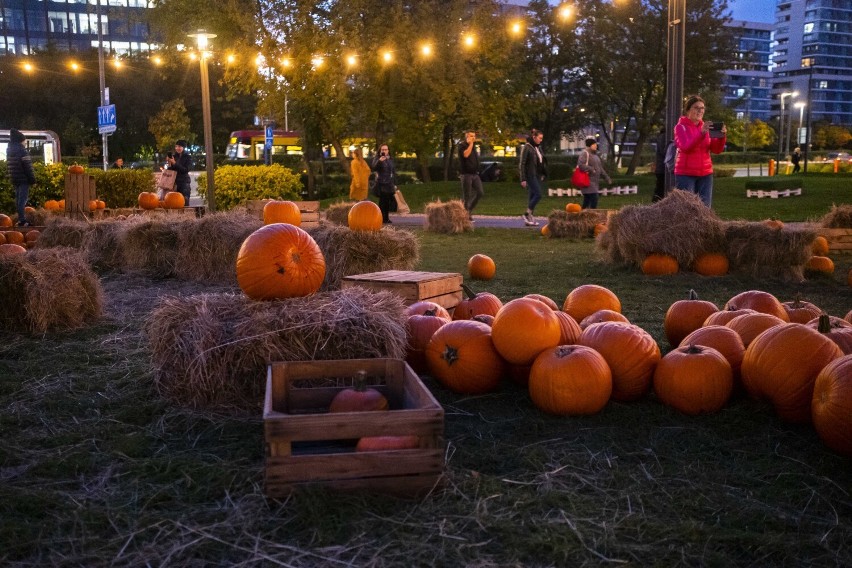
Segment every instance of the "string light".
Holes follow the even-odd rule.
[[[387,64],[391,63],[393,60],[393,53],[389,50],[384,50],[381,55],[383,63]]]
[[[346,59],[347,64],[351,69],[351,67],[355,67],[357,64],[357,56],[353,54],[349,54]]]
[[[431,44],[429,43],[425,43],[421,45],[420,51],[422,56],[426,58],[432,57],[433,53],[433,49]]]
[[[475,46],[476,42],[476,37],[471,33],[466,33],[463,37],[463,43],[467,48],[471,48]]]

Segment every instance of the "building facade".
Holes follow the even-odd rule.
[[[739,21],[732,21],[728,25],[736,33],[737,47],[729,67],[724,76],[723,93],[723,101],[727,106],[735,111],[737,120],[761,120],[768,123],[772,116],[772,74],[769,69],[770,64],[772,33],[772,24]]]

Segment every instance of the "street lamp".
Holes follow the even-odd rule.
[[[784,146],[784,126],[785,106],[784,99],[787,97],[794,97],[798,95],[797,90],[792,92],[782,92],[780,95],[780,102],[779,125],[778,136],[779,136],[775,170],[775,175],[777,175],[780,168],[781,157]]]
[[[201,80],[203,124],[206,161],[207,205],[209,212],[215,212],[214,175],[213,149],[211,119],[209,81],[206,50],[209,40],[217,36],[200,30],[193,34],[189,34],[189,37],[195,38],[200,54],[200,70]]]
[[[668,7],[667,47],[666,108],[666,141],[671,141],[674,129],[679,119],[683,102],[684,67],[686,27],[686,0],[669,0]],[[666,169],[664,187],[666,195],[674,185],[674,173]]]
[[[804,109],[807,104],[808,103],[800,101],[795,103],[794,106],[799,109],[799,121],[798,126],[795,146],[799,146],[802,142],[801,143],[801,139],[803,120],[803,115]]]

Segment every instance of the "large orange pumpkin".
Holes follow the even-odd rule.
[[[263,221],[265,225],[275,223],[287,223],[296,226],[301,226],[301,213],[297,204],[292,201],[285,200],[281,201],[277,200],[271,200],[264,205],[263,212]]]
[[[815,380],[813,397],[811,404],[812,418],[815,429],[822,440],[828,447],[837,452],[852,457],[852,355],[847,355],[831,362],[822,369]]]
[[[361,201],[352,206],[348,214],[348,225],[351,230],[358,231],[378,231],[383,227],[382,214],[380,208],[374,203],[370,201]]]
[[[496,266],[494,262],[489,256],[482,254],[474,254],[469,260],[467,266],[470,277],[479,280],[490,280],[495,276]]]
[[[729,363],[722,354],[713,348],[697,345],[687,345],[675,349],[666,354],[656,366],[653,380],[654,390],[658,398],[665,404],[687,414],[693,415],[718,412],[727,402],[730,397],[733,386],[732,370]]]
[[[612,372],[613,386],[612,398],[621,401],[636,400],[645,395],[650,388],[654,370],[661,357],[659,346],[648,333],[636,325],[617,322],[604,322],[591,325],[582,332],[577,344],[588,346],[599,352],[607,362]]]
[[[559,345],[563,345],[576,344],[582,332],[580,325],[572,317],[566,313],[561,311],[554,311],[554,313],[559,320],[561,333],[560,336]]]
[[[167,209],[182,209],[186,205],[184,197],[182,193],[175,191],[171,191],[166,193],[163,202],[163,207]]]
[[[729,308],[727,309],[723,309],[708,316],[703,323],[703,326],[716,325],[725,325],[730,321],[738,316],[750,313],[760,313],[750,309],[745,309]]]
[[[237,280],[240,287],[250,298],[257,300],[265,300],[309,295],[317,291],[324,280],[326,268],[324,257],[319,247],[311,236],[302,229],[288,224],[279,223],[261,227],[246,238],[238,253],[236,265]]]
[[[765,331],[773,327],[787,323],[773,315],[758,312],[738,316],[729,321],[725,325],[739,334],[746,348],[751,344],[753,340]]]
[[[6,244],[0,244],[0,256],[7,255],[26,254],[26,249],[22,246],[18,244],[4,243]]]
[[[426,315],[414,314],[409,316],[407,320],[408,340],[408,344],[406,354],[406,360],[412,368],[419,373],[423,373],[427,371],[428,367],[426,361],[425,352],[432,337],[436,331],[451,320],[433,315]]]
[[[593,313],[601,309],[609,309],[621,313],[621,303],[617,296],[610,290],[602,286],[591,284],[586,284],[577,287],[570,291],[563,304],[562,310],[566,312],[579,322]]]
[[[0,214],[0,227],[4,227],[5,228],[10,227],[14,224],[12,220],[9,216],[4,214]]]
[[[848,354],[852,353],[852,324],[841,318],[823,314],[805,324],[810,328],[815,329],[825,336],[835,342],[844,354]]]
[[[526,295],[523,297],[534,299],[542,302],[550,308],[555,311],[559,311],[559,306],[555,301],[548,297],[537,293],[531,293]]]
[[[595,323],[600,323],[606,321],[613,321],[626,323],[630,323],[628,319],[623,314],[607,309],[603,309],[597,311],[583,319],[579,324],[581,330],[586,328]]]
[[[729,270],[729,262],[726,256],[721,253],[703,253],[696,257],[693,264],[693,270],[700,275],[709,276],[721,276],[727,274]]]
[[[704,321],[712,314],[718,311],[716,304],[705,300],[700,300],[697,293],[693,290],[689,290],[687,299],[677,301],[670,305],[664,317],[664,332],[668,341],[671,346],[678,346],[684,337],[703,325]]]
[[[676,274],[679,270],[679,265],[677,259],[671,255],[663,254],[649,254],[643,261],[641,265],[641,270],[643,274],[656,276]]]
[[[730,364],[735,385],[739,384],[740,370],[745,351],[745,347],[739,334],[726,326],[718,325],[711,325],[697,329],[684,338],[679,346],[698,345],[713,348],[722,354]]]
[[[547,349],[537,356],[530,370],[528,387],[531,399],[536,406],[546,412],[558,415],[586,415],[598,413],[607,403],[612,392],[612,375],[607,363],[601,355],[593,349],[578,345],[562,345]]]
[[[455,308],[452,315],[454,320],[462,320],[469,319],[476,315],[485,314],[495,316],[504,303],[494,294],[487,292],[474,293],[470,288],[463,284],[462,288],[465,297],[462,300]]]
[[[785,322],[789,321],[788,316],[781,303],[775,296],[767,292],[756,290],[749,290],[738,294],[728,300],[723,309],[741,309],[748,308],[756,311],[773,315],[780,318]]]
[[[819,307],[812,303],[801,299],[798,293],[793,301],[781,303],[785,310],[791,323],[806,323],[821,315],[822,311]]]
[[[492,324],[492,340],[497,351],[508,363],[519,365],[531,364],[541,352],[548,348],[558,346],[561,335],[560,322],[552,310],[540,301],[528,298],[518,298],[507,303],[498,311]]]
[[[151,210],[159,208],[159,202],[158,197],[155,193],[151,192],[141,192],[138,197],[138,203],[139,207],[146,210]]]
[[[494,347],[491,337],[491,328],[483,323],[467,320],[451,321],[439,328],[432,337],[426,351],[426,359],[431,374],[443,385],[454,392],[465,394],[479,394],[489,392],[497,388],[504,370],[505,363]]]
[[[816,377],[823,368],[832,361],[844,355],[835,343],[817,331],[802,324],[791,323],[773,327],[760,334],[746,349],[741,369],[743,384],[753,398],[770,400],[781,420],[797,423],[805,423],[811,421],[811,405]]]

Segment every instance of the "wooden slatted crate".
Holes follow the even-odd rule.
[[[428,300],[436,303],[447,309],[455,308],[462,300],[462,275],[458,273],[444,273],[409,271],[398,271],[392,270],[344,277],[341,282],[341,288],[348,288],[354,286],[359,286],[367,288],[373,291],[390,291],[402,297],[405,304],[409,305],[421,300]]]
[[[839,253],[848,252],[852,252],[852,229],[818,228],[817,230],[819,234],[825,237],[829,244],[829,252]]]
[[[428,492],[439,483],[443,472],[444,448],[444,410],[403,359],[359,359],[324,361],[277,362],[269,364],[263,416],[266,449],[265,492],[270,497],[284,496],[301,487],[320,486],[337,489],[360,489],[398,495],[413,495]],[[366,373],[367,385],[382,392],[389,401],[390,411],[327,413],[328,406],[337,393],[350,386],[361,371]],[[358,439],[365,436],[387,436],[392,435],[419,437],[419,447],[405,450],[357,452],[353,449]]]
[[[93,177],[87,174],[76,174],[66,173],[64,181],[65,185],[65,209],[66,215],[72,218],[83,219],[87,218],[92,215],[89,206],[89,202],[96,199],[96,190],[95,181]]]

